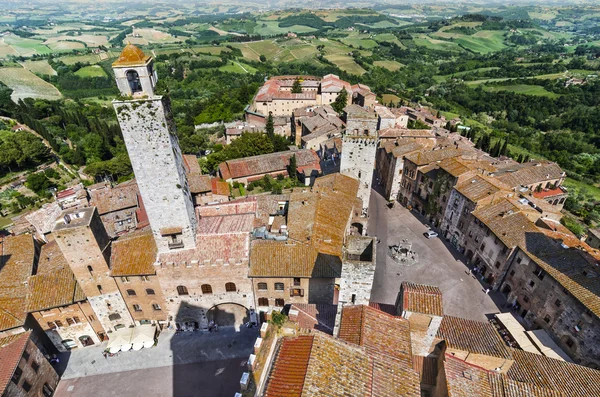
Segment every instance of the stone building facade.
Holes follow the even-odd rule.
[[[360,182],[359,186],[358,197],[362,200],[363,206],[363,216],[367,214],[370,200],[371,188],[374,170],[377,147],[377,140],[378,136],[377,131],[378,118],[375,112],[361,107],[357,105],[351,105],[345,108],[346,127],[346,131],[342,139],[342,156],[340,168],[340,173],[356,179]]]
[[[341,322],[341,314],[345,305],[369,305],[376,265],[376,246],[377,242],[376,238],[371,237],[353,236],[348,236],[346,241],[342,264],[341,276],[338,281],[339,289],[339,293],[338,306],[334,328],[334,335],[338,335]]]
[[[598,296],[593,297],[584,289],[594,282],[594,277],[598,277],[596,270],[591,266],[586,258],[589,254],[574,247],[577,242],[562,235],[554,233],[548,238],[540,238],[540,233],[530,233],[527,238],[531,250],[538,253],[542,258],[522,249],[518,248],[510,263],[508,273],[500,289],[506,296],[509,302],[518,304],[516,311],[528,328],[534,329],[543,328],[553,339],[576,363],[596,369],[600,369],[600,348],[597,342],[600,338],[600,319],[597,312],[593,310],[593,301],[598,300]],[[556,268],[561,268],[571,273],[579,272],[583,277],[580,285],[574,284],[566,277],[556,272]],[[537,246],[541,242],[543,248]],[[566,244],[573,248],[565,248]]]
[[[75,209],[64,211],[56,224],[53,232],[57,243],[83,292],[91,305],[96,317],[108,333],[116,328],[132,325],[133,321],[125,303],[114,280],[110,275],[110,241],[95,207],[80,209]]]
[[[173,121],[168,98],[154,94],[156,76],[154,72],[145,74],[145,70],[152,70],[152,60],[136,47],[129,44],[123,51],[119,59],[112,65],[121,94],[133,98],[129,100],[115,100],[113,103],[144,204],[153,232],[159,252],[168,252],[172,250],[195,248],[196,219],[193,202]]]
[[[2,363],[3,377],[0,381],[0,392],[2,396],[11,397],[36,397],[40,396],[49,397],[53,395],[59,381],[59,376],[56,371],[46,358],[44,354],[37,345],[37,341],[30,331],[21,334],[6,338],[0,339],[0,363]]]

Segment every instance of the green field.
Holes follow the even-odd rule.
[[[392,94],[383,94],[382,97],[382,103],[385,104],[394,103],[395,105],[399,103],[401,99],[397,96]]]
[[[50,66],[47,60],[33,61],[29,60],[22,63],[21,65],[25,68],[36,74],[45,75],[56,75],[56,71]]]
[[[53,52],[50,48],[45,45],[39,40],[24,38],[15,35],[9,34],[2,38],[4,43],[9,46],[13,48],[15,52],[19,55],[26,56],[31,56],[37,54],[47,54]]]
[[[98,55],[74,55],[72,56],[65,56],[58,58],[60,61],[68,65],[72,65],[78,62],[84,63],[95,64],[99,62],[100,60],[100,56]]]
[[[443,40],[434,39],[425,35],[416,35],[413,39],[416,45],[425,47],[433,50],[446,51],[465,51],[455,42],[451,42]]]
[[[485,54],[492,52],[500,51],[506,48],[502,31],[480,31],[471,36],[465,36],[455,40],[455,42],[474,52]]]
[[[88,78],[97,77],[107,77],[106,73],[105,72],[100,65],[92,65],[91,66],[87,66],[80,69],[75,72],[76,75],[80,77]]]
[[[572,179],[567,177],[565,180],[564,185],[568,188],[572,188],[580,190],[585,190],[589,195],[593,196],[593,201],[600,201],[600,187],[594,185],[590,185],[583,182]]]
[[[395,71],[398,70],[404,66],[404,65],[396,61],[375,61],[373,66],[381,67],[387,69],[391,71]]]
[[[373,48],[378,46],[377,42],[368,37],[370,35],[351,35],[341,40],[345,44],[357,48],[363,48],[368,49]]]
[[[356,63],[352,57],[344,54],[334,54],[332,55],[327,55],[325,58],[340,68],[340,69],[352,74],[359,75],[366,73],[366,72],[361,66]]]
[[[254,68],[246,64],[241,63],[236,61],[232,61],[226,65],[219,68],[220,71],[234,73],[238,73],[243,74],[248,73],[253,74],[257,72],[258,71]]]
[[[555,93],[547,91],[544,87],[536,85],[515,84],[517,85],[497,86],[492,87],[488,86],[484,87],[486,91],[490,91],[494,92],[501,91],[509,91],[514,92],[520,94],[528,95],[543,96],[551,98],[556,98],[561,96]]]
[[[52,100],[56,100],[61,98],[61,95],[57,88],[51,84],[43,80],[25,68],[19,67],[9,67],[5,68],[0,68],[0,80],[2,82],[13,90],[11,97],[15,102],[23,98],[40,98]]]
[[[308,26],[300,25],[295,25],[288,27],[279,27],[279,22],[277,21],[257,20],[257,26],[254,27],[254,34],[259,34],[264,36],[275,35],[281,34],[289,32],[300,33],[309,33],[317,30]]]

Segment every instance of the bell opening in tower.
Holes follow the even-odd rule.
[[[141,85],[139,76],[137,72],[133,70],[130,70],[126,72],[127,80],[129,84],[132,94],[143,91],[142,90],[142,86]]]

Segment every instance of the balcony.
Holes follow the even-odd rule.
[[[184,248],[184,244],[183,241],[179,240],[174,240],[168,243],[169,250],[170,249],[179,249]]]

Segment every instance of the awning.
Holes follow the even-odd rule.
[[[504,326],[518,344],[521,349],[535,354],[540,354],[540,352],[528,337],[527,337],[525,329],[523,327],[513,315],[512,313],[499,313],[494,316],[504,325]]]
[[[156,327],[151,325],[141,325],[141,326],[133,328],[130,341],[132,345],[133,350],[139,350],[144,347],[151,347],[155,344]]]
[[[569,362],[573,362],[570,358],[551,338],[546,331],[542,329],[537,329],[539,330],[527,331],[526,333],[533,341],[542,354],[548,357],[560,360]]]
[[[108,334],[109,338],[109,342],[106,348],[113,354],[119,351],[126,351],[130,349],[131,345],[130,341],[133,330],[132,328],[121,328]]]

